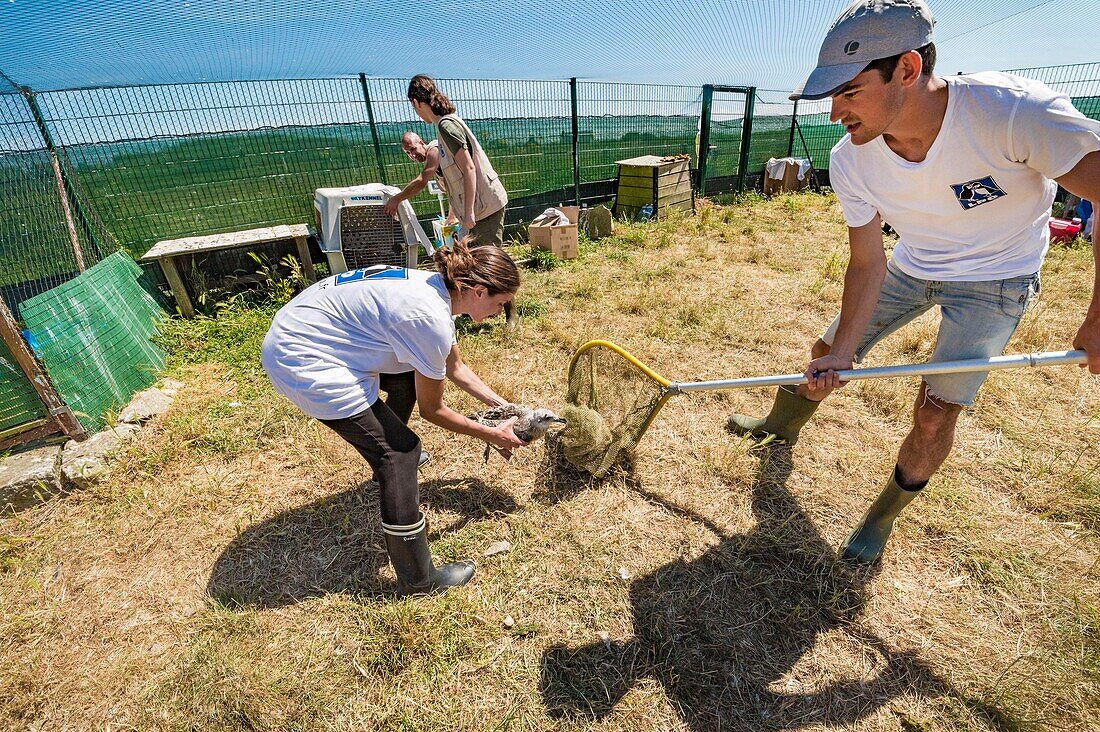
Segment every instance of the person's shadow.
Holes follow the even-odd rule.
[[[598,642],[584,647],[553,646],[543,654],[540,685],[544,703],[552,716],[596,720],[607,716],[641,678],[657,679],[688,728],[698,731],[788,729],[814,724],[837,725],[861,720],[903,692],[953,696],[995,728],[1009,728],[1001,712],[979,701],[963,697],[916,656],[891,650],[886,643],[854,624],[866,601],[865,587],[877,572],[851,566],[838,558],[784,485],[792,471],[789,447],[760,447],[761,464],[752,489],[752,509],[758,524],[746,534],[728,537],[696,560],[675,560],[632,582],[630,593],[635,636],[623,642]],[[821,635],[840,629],[873,651],[878,669],[867,678],[835,678],[822,682],[820,667],[803,674],[794,669],[807,654],[812,655]],[[657,496],[636,482],[630,487],[686,516],[700,520],[721,537],[722,531],[711,522]]]
[[[207,595],[223,605],[237,606],[280,607],[308,598],[336,593],[370,596],[386,595],[395,589],[378,574],[388,561],[380,520],[377,490],[365,483],[355,488],[282,513],[246,529],[224,549],[215,563],[207,586]],[[430,503],[433,508],[457,513],[463,517],[448,525],[431,524],[429,540],[462,527],[468,521],[495,513],[510,513],[517,508],[512,497],[478,479],[431,481],[421,484],[421,500]]]

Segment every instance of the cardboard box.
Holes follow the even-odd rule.
[[[532,222],[528,229],[528,240],[532,246],[552,252],[557,257],[561,259],[570,259],[575,258],[579,255],[578,219],[579,209],[575,206],[557,206],[568,218],[571,224],[553,225],[540,224]]]
[[[772,177],[769,173],[768,166],[765,167],[763,181],[763,192],[765,196],[770,196],[776,193],[800,191],[808,185],[811,172],[807,171],[803,179],[798,180],[799,161],[793,158],[775,160],[775,165],[783,165],[783,173],[781,178],[777,179]],[[769,160],[769,166],[773,162]]]

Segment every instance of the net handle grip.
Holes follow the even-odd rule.
[[[874,379],[975,372],[1069,364],[1083,364],[1087,362],[1087,353],[1082,350],[1061,351],[1006,355],[983,359],[969,359],[931,363],[908,364],[836,371],[842,381],[854,381]],[[785,374],[725,380],[690,382],[673,382],[668,387],[668,391],[673,394],[685,392],[775,386],[802,385],[808,382],[804,374]]]

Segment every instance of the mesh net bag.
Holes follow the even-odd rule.
[[[573,358],[568,375],[567,404],[560,415],[568,421],[556,438],[566,459],[574,466],[601,478],[621,459],[634,449],[650,423],[669,395],[666,389],[667,381],[647,369],[629,354],[610,343],[590,342],[581,348]]]

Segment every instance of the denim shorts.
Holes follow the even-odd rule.
[[[868,327],[856,351],[855,360],[858,364],[868,352],[885,337],[935,306],[940,306],[941,319],[931,362],[993,357],[1001,355],[1031,301],[1040,292],[1040,278],[1038,273],[1001,280],[978,282],[945,282],[922,280],[904,274],[890,261],[887,270],[877,304]],[[970,407],[980,387],[987,377],[988,371],[957,374],[929,375],[925,379],[933,396],[945,402]],[[839,314],[821,337],[824,342],[831,345],[839,323]]]

